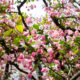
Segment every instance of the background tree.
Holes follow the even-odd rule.
[[[80,12],[79,5],[80,7],[80,2],[75,0],[51,0],[43,0],[43,2],[45,5],[44,9],[46,12],[46,13],[45,17],[41,18],[33,18],[32,16],[28,16],[26,12],[26,14],[21,12],[21,9],[24,4],[28,5],[27,4],[30,2],[35,0],[22,0],[24,1],[16,0],[18,1],[14,4],[14,0],[11,1],[7,0],[1,0],[0,3],[0,65],[1,71],[0,69],[0,74],[1,78],[3,75],[3,80],[7,80],[13,72],[10,72],[10,65],[14,66],[18,70],[21,72],[26,74],[28,78],[35,80],[37,80],[35,76],[32,74],[36,71],[38,78],[38,80],[48,80],[46,79],[53,80],[76,80],[80,75],[80,32]],[[17,12],[14,12],[14,8],[13,5],[17,4],[16,3],[18,4],[17,8]],[[35,6],[31,6],[31,9],[35,8]],[[22,69],[19,65],[20,63],[23,67]],[[26,68],[26,72],[25,70]]]

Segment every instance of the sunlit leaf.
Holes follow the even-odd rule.
[[[13,30],[11,29],[9,29],[9,30],[5,32],[3,36],[6,37],[10,35]]]
[[[22,33],[23,31],[23,25],[17,25],[16,27],[18,31]]]

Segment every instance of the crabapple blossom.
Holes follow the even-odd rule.
[[[32,77],[32,76],[29,72],[27,76],[30,80]]]
[[[32,52],[32,53],[33,58],[36,54],[35,52]]]
[[[53,49],[51,48],[50,48],[47,50],[49,54],[52,54],[53,53]]]
[[[47,72],[49,70],[46,68],[42,68],[41,72]]]
[[[32,18],[30,17],[28,17],[25,22],[28,24],[32,23]]]

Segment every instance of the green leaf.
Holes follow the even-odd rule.
[[[13,44],[15,44],[17,46],[21,45],[20,44],[20,42],[21,38],[16,38],[13,40]]]
[[[37,63],[34,67],[34,71],[35,70],[38,68],[38,64]]]
[[[9,30],[5,32],[3,36],[6,37],[10,35],[13,30],[11,29],[9,29]]]
[[[35,37],[33,35],[29,35],[28,38],[30,38]]]
[[[76,37],[76,39],[74,41],[75,44],[79,46],[80,46],[80,37]]]
[[[60,50],[58,51],[64,55],[66,54],[66,52],[62,50]]]
[[[33,2],[35,0],[30,0]]]
[[[39,25],[35,24],[34,23],[33,27],[38,30],[39,29]]]
[[[21,36],[22,40],[23,38],[25,42],[28,42],[30,40],[25,36]]]
[[[65,44],[65,41],[60,41],[59,44]]]
[[[0,52],[0,57],[5,53],[1,52]]]
[[[33,41],[29,44],[32,45],[36,44],[35,43],[35,41]]]
[[[56,64],[52,63],[48,65],[51,67],[56,66],[54,65]]]
[[[18,31],[22,33],[23,31],[23,26],[21,25],[17,25],[16,27]]]

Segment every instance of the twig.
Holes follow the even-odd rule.
[[[22,18],[22,21],[25,27],[29,30],[29,28],[27,24],[26,24],[23,16],[20,10],[22,6],[26,3],[27,0],[25,0],[22,2],[21,3],[18,7],[17,5],[18,13]]]

